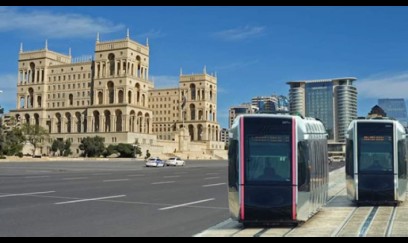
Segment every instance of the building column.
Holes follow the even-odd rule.
[[[129,116],[127,115],[122,115],[122,131],[126,132],[130,132],[130,128],[128,128],[129,124]]]
[[[94,132],[93,120],[93,116],[88,116],[87,123],[87,131],[90,132]]]
[[[107,132],[106,127],[106,121],[104,113],[101,117],[100,115],[100,131],[103,132]]]

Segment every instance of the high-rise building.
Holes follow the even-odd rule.
[[[220,132],[220,141],[225,143],[228,147],[229,143],[229,130],[225,128],[222,128]]]
[[[250,114],[257,113],[258,107],[252,105],[247,103],[245,103],[238,106],[234,106],[229,108],[229,127],[230,129],[236,117],[241,114]]]
[[[270,96],[261,96],[253,97],[251,101],[251,105],[258,107],[258,112],[261,113],[288,113],[289,111],[289,103],[288,98],[282,95],[272,95]]]
[[[382,99],[378,99],[378,106],[380,106],[385,112],[387,117],[393,118],[399,121],[403,126],[407,127],[408,125],[407,109],[406,107],[405,100],[402,98],[392,98],[394,99],[389,98],[386,98]]]
[[[202,154],[209,149],[225,149],[219,138],[219,125],[216,119],[217,103],[217,77],[206,73],[193,75],[180,75],[179,87],[171,89],[154,89],[154,83],[149,78],[149,57],[150,48],[147,41],[145,45],[130,39],[128,32],[126,38],[113,41],[100,41],[99,34],[97,36],[94,55],[83,58],[72,58],[70,49],[68,55],[49,50],[47,41],[43,49],[32,51],[24,51],[21,44],[18,61],[17,100],[17,108],[9,113],[17,120],[42,126],[49,131],[51,139],[69,139],[72,143],[72,149],[75,154],[81,153],[78,146],[84,137],[103,136],[106,144],[131,143],[137,141],[142,147],[160,152],[179,151],[180,147],[199,150],[202,143]],[[190,147],[180,140],[181,137],[192,142],[200,141],[199,145]],[[41,153],[48,153],[43,146]],[[183,117],[181,111],[186,112]]]
[[[291,86],[289,91],[290,111],[292,113],[297,113],[303,115],[303,116],[314,117],[322,121],[329,135],[329,140],[336,142],[344,142],[347,127],[352,120],[357,118],[357,89],[353,84],[357,78],[347,77],[345,78],[299,81],[291,81],[286,83]]]

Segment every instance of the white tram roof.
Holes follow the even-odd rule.
[[[390,123],[390,122],[395,124],[397,129],[398,130],[404,133],[406,133],[406,131],[403,125],[397,120],[386,117],[382,118],[359,118],[351,121],[349,125],[347,130],[348,132],[352,130],[353,130],[354,124],[357,123]]]
[[[325,134],[327,133],[325,128],[322,122],[314,118],[310,117],[301,117],[297,115],[281,114],[242,114],[238,116],[237,116],[233,123],[232,127],[236,127],[239,123],[240,117],[259,117],[280,118],[290,118],[288,119],[294,118],[296,119],[296,123],[299,129],[301,129],[303,133],[308,134],[314,133],[317,134]]]

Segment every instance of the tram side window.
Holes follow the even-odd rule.
[[[231,139],[230,141],[228,154],[229,164],[229,186],[232,187],[236,187],[238,182],[238,141],[236,140]]]
[[[407,157],[406,150],[406,142],[405,140],[402,140],[398,141],[398,177],[401,178],[406,178],[407,176],[407,164],[406,155]]]
[[[298,142],[298,183],[299,191],[310,191],[310,181],[308,159],[308,145],[306,141],[300,141],[302,142]]]
[[[351,176],[353,179],[354,175],[353,158],[353,141],[349,139],[347,139],[346,150],[346,175]]]

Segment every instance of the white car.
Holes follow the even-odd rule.
[[[185,164],[185,160],[184,162],[181,158],[177,157],[171,157],[173,158],[169,158],[166,162],[167,167],[168,166],[172,165],[170,166],[175,166],[179,165],[184,166]]]
[[[164,161],[157,157],[153,158],[148,159],[148,160],[145,165],[147,166],[145,167],[164,167],[165,165],[165,161]]]

